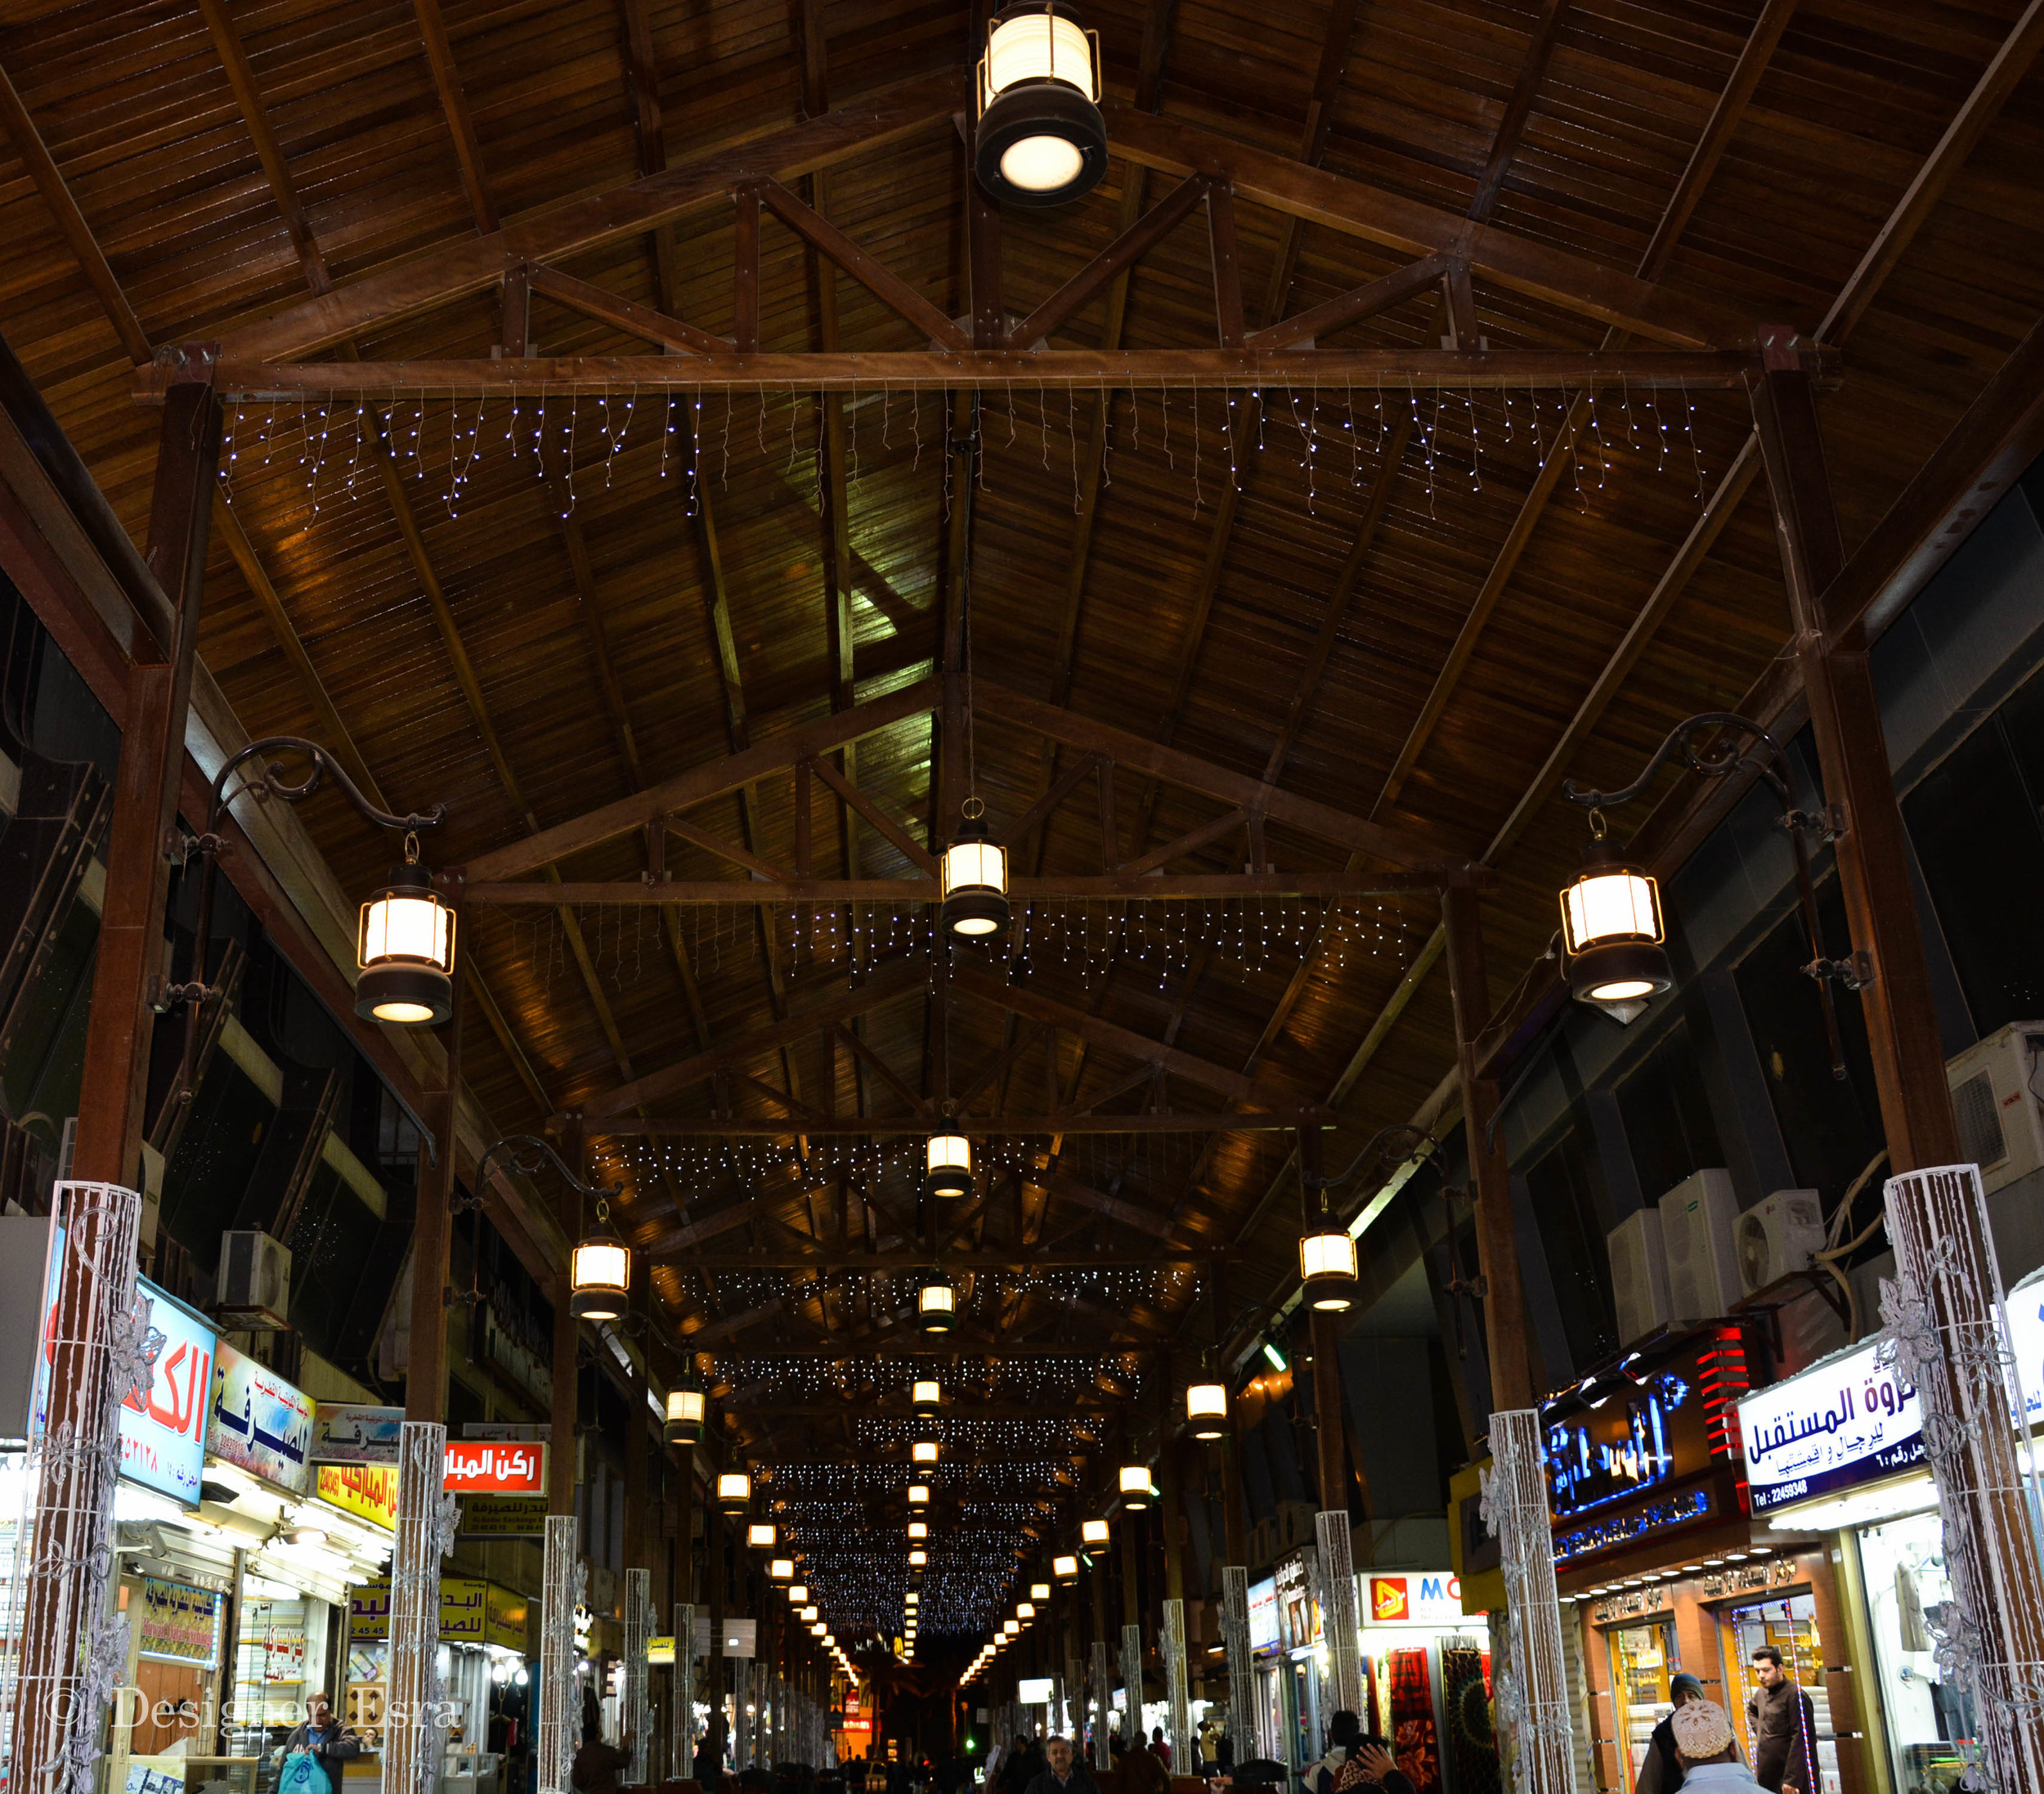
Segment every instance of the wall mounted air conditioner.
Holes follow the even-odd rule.
[[[1728,1169],[1715,1168],[1697,1171],[1663,1195],[1658,1204],[1667,1278],[1670,1321],[1679,1325],[1723,1316],[1742,1294],[1734,1244],[1737,1205]]]
[[[1979,1164],[1985,1191],[1991,1193],[2044,1165],[2044,1097],[2040,1097],[2040,1056],[2044,1054],[2044,1022],[2011,1023],[1952,1058],[1947,1067],[1961,1145],[1961,1159]]]
[[[1656,1207],[1643,1207],[1629,1216],[1607,1236],[1619,1342],[1627,1347],[1666,1325],[1671,1314],[1660,1213]]]
[[[1738,1217],[1736,1239],[1741,1291],[1746,1296],[1810,1267],[1813,1254],[1825,1246],[1825,1229],[1819,1193],[1813,1189],[1776,1191]]]
[[[214,1307],[215,1315],[225,1325],[252,1330],[280,1330],[287,1329],[292,1255],[288,1247],[261,1231],[227,1229],[222,1235],[217,1297]]]

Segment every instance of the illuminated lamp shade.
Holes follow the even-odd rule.
[[[1035,1606],[1031,1603],[1026,1601],[1017,1603],[1016,1617],[1020,1620],[1026,1622],[1033,1620],[1036,1616]]]
[[[743,1472],[719,1473],[717,1481],[716,1497],[719,1509],[728,1514],[742,1513],[751,1505],[751,1482],[749,1473]]]
[[[1110,1539],[1108,1523],[1104,1519],[1087,1519],[1082,1524],[1082,1543],[1087,1545],[1106,1545]]]
[[[813,1635],[820,1639],[827,1635],[827,1629],[825,1624],[818,1621],[811,1626],[810,1630]]]
[[[777,1528],[772,1523],[750,1523],[747,1527],[746,1544],[749,1548],[772,1550],[777,1541]]]
[[[702,1440],[706,1416],[706,1397],[705,1391],[692,1379],[686,1379],[667,1393],[663,1437],[670,1445],[692,1446]]]
[[[1011,1618],[1004,1621],[1002,1629],[1004,1635],[1010,1637],[1018,1636],[1021,1629],[1019,1621]]]
[[[805,1584],[796,1583],[790,1585],[787,1592],[791,1603],[798,1606],[806,1604],[809,1599],[809,1590]]]
[[[1600,831],[1586,845],[1577,877],[1559,894],[1569,987],[1576,999],[1612,1009],[1620,1020],[1630,1020],[1645,1002],[1671,988],[1674,979],[1664,944],[1665,931],[1657,883],[1642,867],[1627,861],[1616,845],[1603,837]]]
[[[1131,1511],[1141,1511],[1149,1506],[1150,1491],[1150,1472],[1145,1464],[1123,1465],[1118,1471],[1118,1487],[1124,1508]]]
[[[976,797],[967,799],[953,844],[946,849],[939,868],[942,925],[948,935],[967,940],[984,940],[1006,931],[1011,922],[1006,849],[988,841],[983,806]]]
[[[1078,1574],[1078,1561],[1076,1554],[1060,1554],[1054,1557],[1052,1568],[1055,1578],[1060,1582],[1072,1582],[1076,1581]]]
[[[431,874],[408,853],[407,863],[392,868],[388,882],[361,906],[358,924],[356,1012],[361,1018],[410,1025],[439,1025],[452,1014],[455,917],[432,889]]]
[[[1186,1389],[1186,1405],[1190,1432],[1195,1440],[1213,1441],[1223,1437],[1227,1412],[1227,1397],[1225,1385],[1213,1381],[1190,1384]]]
[[[917,1289],[917,1325],[926,1334],[940,1334],[950,1331],[956,1316],[956,1289],[940,1271],[933,1271]]]
[[[927,1522],[918,1519],[910,1521],[908,1524],[908,1536],[910,1540],[918,1541],[926,1540],[929,1534]]]
[[[940,1384],[935,1379],[917,1379],[912,1384],[912,1409],[916,1415],[930,1416],[939,1414],[942,1405],[942,1394]]]
[[[926,1197],[961,1198],[971,1195],[975,1186],[970,1140],[959,1132],[944,1131],[929,1136],[926,1148],[926,1172],[921,1189]]]
[[[769,1578],[770,1581],[787,1583],[791,1581],[795,1568],[792,1559],[782,1558],[770,1559],[769,1569]]]
[[[931,1465],[939,1462],[939,1449],[937,1441],[930,1440],[918,1440],[912,1444],[912,1461],[917,1465]]]
[[[992,19],[978,71],[974,151],[976,177],[988,192],[1004,202],[1028,208],[1053,205],[1081,196],[1097,184],[1105,170],[1109,142],[1098,103],[1100,91],[1097,42],[1064,0],[1039,0],[1039,4],[1011,4]]]
[[[930,1498],[930,1491],[928,1484],[917,1482],[910,1484],[908,1491],[908,1500],[910,1507],[927,1506]]]
[[[631,1259],[630,1249],[609,1221],[607,1203],[599,1197],[594,1227],[572,1250],[571,1268],[571,1312],[576,1317],[595,1321],[615,1320],[625,1313],[630,1289]]]
[[[919,1604],[920,1596],[917,1591],[911,1590],[905,1593],[903,1599],[905,1606],[912,1609]]]
[[[923,1568],[927,1563],[927,1551],[920,1548],[910,1549],[908,1556],[908,1565],[912,1569]]]
[[[1356,1242],[1344,1230],[1334,1225],[1324,1211],[1316,1229],[1302,1236],[1300,1244],[1300,1263],[1306,1298],[1314,1309],[1342,1312],[1351,1307],[1356,1296],[1358,1267]]]
[[[1051,1599],[1051,1586],[1047,1582],[1038,1581],[1030,1584],[1030,1598],[1033,1602],[1047,1603]]]
[[[818,1610],[815,1605],[806,1605],[800,1610],[798,1618],[804,1622],[814,1622],[818,1617]]]

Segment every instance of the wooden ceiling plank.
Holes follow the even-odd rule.
[[[922,872],[935,878],[939,868],[935,856],[892,817],[887,814],[870,796],[844,778],[828,760],[819,756],[809,761],[815,774]]]
[[[414,0],[422,38],[434,83],[450,130],[465,192],[479,233],[487,237],[499,230],[498,220],[471,111],[455,62],[438,0]]]
[[[789,881],[787,871],[711,832],[671,813],[662,819],[661,826],[683,839],[764,879],[779,883]],[[732,901],[746,901],[746,886],[742,881],[732,881]]]
[[[1493,140],[1492,150],[1467,211],[1472,219],[1487,220],[1495,209],[1512,161],[1515,158],[1571,0],[1544,0],[1535,19],[1529,45]]]
[[[919,1115],[926,1112],[928,1106],[923,1098],[889,1065],[884,1058],[845,1022],[836,1023],[831,1031],[840,1038],[857,1058],[874,1071],[894,1093],[909,1107],[911,1114]]]
[[[1124,276],[1207,195],[1209,183],[1200,177],[1191,177],[1179,183],[1171,194],[1117,237],[1048,296],[1009,334],[1005,347],[1015,351],[1028,350],[1047,339],[1111,282]]]
[[[970,337],[923,294],[917,292],[837,226],[819,215],[778,182],[769,179],[759,183],[758,196],[774,214],[819,253],[859,283],[920,334],[947,348],[969,348]]]
[[[1151,872],[1011,877],[1008,893],[1017,902],[1213,901],[1287,898],[1348,899],[1492,883],[1487,868],[1472,863],[1438,864],[1411,870],[1386,871],[1352,865],[1343,870],[1230,873]],[[931,877],[845,881],[824,879],[677,880],[468,882],[466,895],[470,904],[530,908],[569,903],[628,907],[682,907],[756,904],[773,905],[935,904],[941,901],[940,885]]]
[[[1318,337],[1379,314],[1437,287],[1453,259],[1444,255],[1432,255],[1340,294],[1307,310],[1248,334],[1244,347],[1252,349],[1277,349],[1314,345]]]

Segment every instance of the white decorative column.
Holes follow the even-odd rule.
[[[1500,1745],[1508,1734],[1513,1745],[1514,1785],[1523,1794],[1571,1794],[1572,1740],[1540,1421],[1537,1409],[1494,1412],[1490,1426],[1494,1467],[1483,1478],[1482,1515],[1500,1542],[1513,1660],[1495,1683]]]
[[[582,1571],[577,1549],[577,1521],[572,1514],[549,1514],[545,1519],[541,1615],[540,1694],[537,1731],[537,1787],[540,1794],[567,1794],[572,1760],[576,1743],[574,1648],[575,1609],[580,1599]]]
[[[19,1765],[11,1785],[22,1794],[86,1794],[94,1783],[102,1711],[128,1665],[128,1621],[106,1612],[114,1536],[113,1501],[121,1453],[118,1413],[130,1393],[152,1389],[155,1366],[134,1283],[140,1196],[123,1186],[96,1182],[57,1184],[52,1204],[64,1244],[51,1269],[56,1287],[46,1327],[50,1367],[42,1383],[43,1424],[32,1427],[2,1639],[20,1641],[20,1653],[0,1653],[0,1736],[11,1740]],[[197,1386],[190,1399],[209,1402],[209,1383]]]
[[[1347,1710],[1362,1716],[1364,1700],[1360,1659],[1360,1627],[1348,1514],[1346,1510],[1320,1512],[1316,1519],[1322,1587],[1322,1613],[1329,1657],[1332,1711]]]
[[[651,1570],[630,1568],[625,1572],[623,1599],[624,1653],[621,1709],[623,1725],[631,1740],[630,1759],[625,1772],[625,1785],[644,1786],[651,1780],[651,1711],[648,1642],[652,1634]]]
[[[1197,1775],[1200,1763],[1190,1719],[1183,1599],[1163,1601],[1160,1653],[1163,1665],[1172,1769],[1176,1775]]]
[[[1129,1729],[1125,1736],[1130,1749],[1142,1747],[1148,1736],[1143,1723],[1142,1641],[1140,1625],[1128,1624],[1121,1628],[1120,1671],[1126,1693]]]
[[[1245,1566],[1226,1565],[1222,1569],[1222,1599],[1220,1617],[1230,1687],[1226,1731],[1236,1763],[1245,1762],[1262,1754],[1257,1747],[1257,1731],[1248,1612],[1248,1571]]]
[[[1974,1767],[1972,1786],[2015,1794],[2044,1788],[2044,1548],[2038,1539],[2038,1481],[2033,1464],[2026,1471],[2011,1419],[2027,1415],[2025,1393],[2010,1342],[2003,1286],[1977,1167],[1970,1164],[1917,1169],[1887,1181],[1887,1230],[1897,1252],[1898,1278],[1883,1283],[1880,1308],[1891,1341],[1884,1349],[1920,1394],[1925,1449],[1936,1486],[1957,1622],[1933,1630],[1941,1678],[1971,1691],[1983,1760]]]
[[[457,1510],[456,1497],[445,1490],[446,1427],[438,1422],[407,1421],[401,1425],[398,1481],[398,1523],[392,1565],[383,1779],[384,1794],[433,1794],[440,1776],[448,1714],[437,1670],[442,1561],[453,1548]]]
[[[1072,1660],[1067,1681],[1068,1701],[1073,1712],[1069,1724],[1075,1759],[1080,1757],[1087,1712],[1090,1710],[1093,1727],[1093,1765],[1099,1769],[1112,1767],[1108,1741],[1111,1709],[1108,1645],[1097,1639],[1090,1647],[1090,1704],[1079,1698],[1080,1683],[1077,1660]]]
[[[685,1779],[693,1776],[693,1740],[694,1662],[693,1648],[694,1608],[692,1603],[677,1603],[674,1608],[674,1635],[675,1642],[672,1698],[676,1713],[672,1726],[672,1779]]]

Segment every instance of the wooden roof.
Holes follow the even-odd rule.
[[[1497,868],[1485,905],[1495,995],[1544,949],[1583,827],[1557,782],[1626,778],[1676,719],[1741,701],[1788,632],[1778,560],[1739,391],[1605,392],[1567,457],[1551,454],[1575,395],[1391,389],[1114,392],[1100,384],[983,388],[975,418],[935,392],[845,395],[841,468],[823,405],[788,388],[628,402],[548,400],[546,468],[501,397],[395,405],[390,476],[347,402],[235,407],[200,652],[252,733],[309,733],[353,755],[392,805],[448,805],[429,857],[455,864],[929,675],[948,606],[967,615],[975,680],[1103,722],[1392,829],[1428,854]],[[1843,352],[1822,416],[1848,549],[1864,536],[2044,310],[2037,5],[1437,0],[1100,0],[1114,164],[1079,204],[1001,219],[1002,310],[1020,319],[1195,167],[1233,173],[1241,289],[1252,330],[1397,270],[1450,228],[1490,350],[1592,351],[1607,342],[1604,299],[1555,303],[1570,280],[1688,330],[1786,325]],[[201,0],[193,7],[42,2],[0,24],[12,150],[0,149],[0,324],[137,540],[144,535],[159,413],[135,400],[132,369],[165,343],[291,333],[308,298],[549,231],[580,203],[666,170],[684,214],[553,258],[563,273],[722,335],[736,328],[732,171],[778,174],[948,318],[970,313],[966,166],[957,127],[974,21],[959,5],[726,0]],[[1320,904],[1150,906],[1057,904],[1030,917],[1022,987],[1245,1083],[1231,1099],[1066,1020],[1055,1036],[996,999],[1006,952],[965,949],[947,1027],[934,1025],[924,974],[858,1017],[858,1046],[817,1032],[739,1058],[722,1093],[738,1115],[902,1114],[945,1083],[1026,1115],[1063,1102],[1342,1106],[1337,1164],[1370,1129],[1410,1117],[1455,1059],[1432,895],[1360,899],[1303,968]],[[466,1074],[500,1127],[524,1128],[846,993],[845,938],[737,906],[469,909],[464,941],[497,1016],[470,1016]],[[906,1271],[780,1278],[778,1299],[726,1298],[691,1257],[817,1239],[827,1267],[917,1232],[905,1150],[822,1151],[808,1179],[704,1141],[617,1141],[628,1227],[660,1251],[673,1321],[747,1351],[868,1349]],[[1295,1258],[1283,1137],[1070,1137],[1051,1175],[1017,1144],[957,1246],[1222,1252],[1235,1303],[1263,1296]],[[1207,227],[1197,209],[1052,334],[1052,348],[1209,346],[1216,304]],[[1194,1279],[1161,1274],[1091,1312],[986,1269],[966,1314],[984,1335],[1141,1352],[1208,1337]],[[770,217],[763,227],[760,342],[768,350],[917,348],[914,330]],[[496,279],[293,352],[379,361],[489,356],[503,329]],[[926,713],[858,742],[856,783],[921,842],[948,835]],[[979,702],[972,761],[992,820],[1010,825],[1078,754]],[[1225,813],[1227,801],[1123,772],[1114,789],[1117,855],[1131,861]],[[789,775],[691,810],[688,821],[778,865],[797,853]],[[1097,872],[1101,823],[1090,779],[1016,854],[1022,873]],[[906,877],[911,857],[863,821],[852,868],[836,798],[817,794],[818,876]],[[1433,348],[1446,324],[1432,289],[1327,336],[1322,348]],[[537,293],[531,339],[548,357],[644,352],[630,334]],[[304,819],[346,885],[375,882],[390,844],[335,804]],[[861,914],[863,978],[923,950],[924,915]],[[574,881],[637,878],[644,840],[625,833],[560,865]],[[1339,846],[1274,823],[1275,863],[1339,871]],[[729,877],[728,860],[670,836],[677,877]],[[831,581],[849,590],[849,679],[833,649]],[[961,491],[953,415],[978,428],[977,475]],[[1239,831],[1177,863],[1239,870]],[[708,1115],[716,1087],[696,1083],[660,1112]],[[830,109],[845,141],[818,163],[814,118]]]

